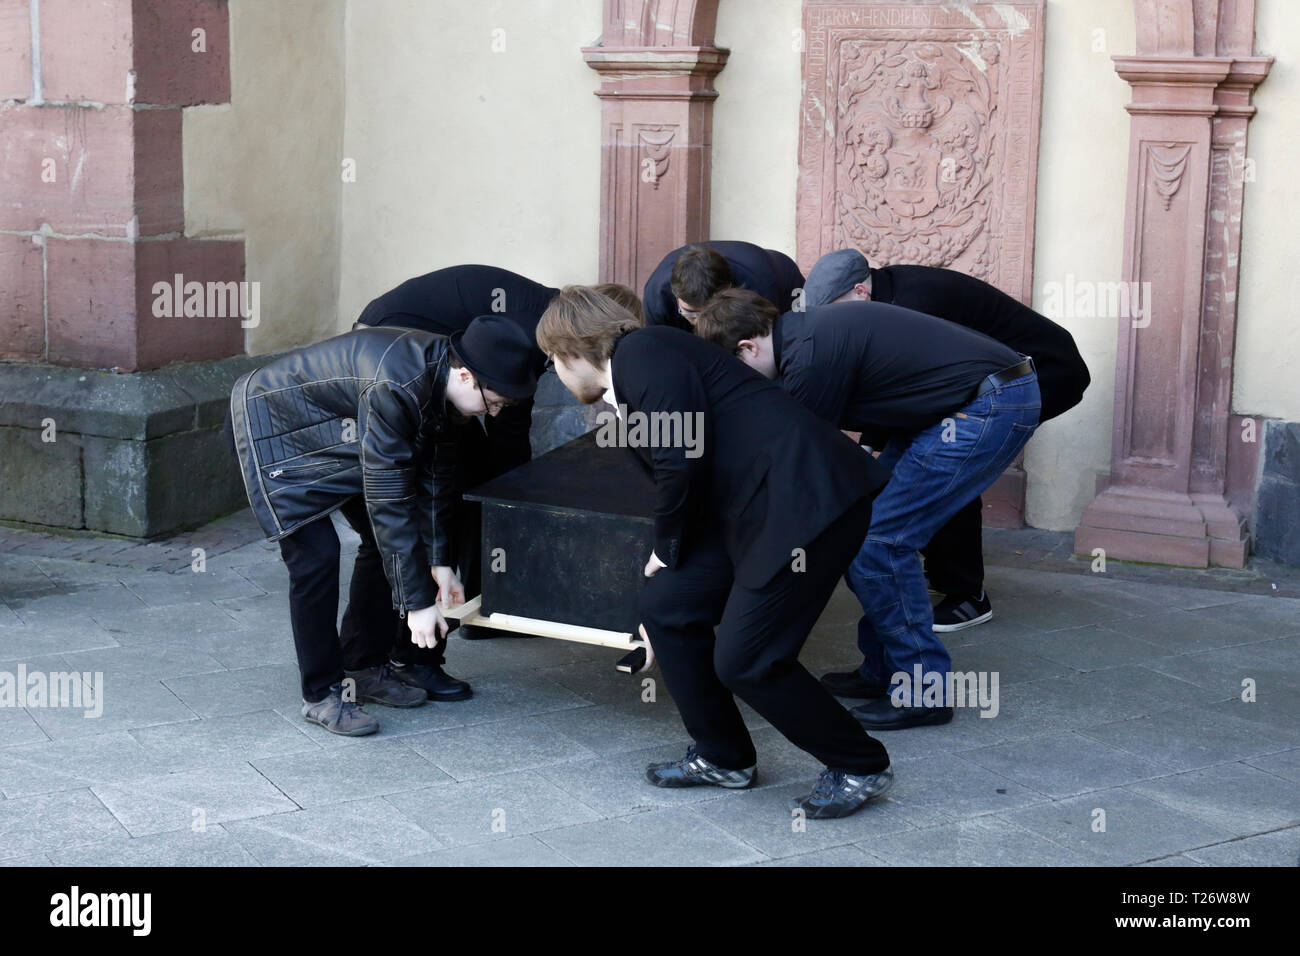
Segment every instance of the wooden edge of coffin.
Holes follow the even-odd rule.
[[[642,646],[643,642],[633,638],[632,634],[499,613],[484,616],[480,613],[481,595],[465,603],[451,608],[441,608],[444,617],[458,619],[462,625],[489,627],[495,629],[628,650]]]

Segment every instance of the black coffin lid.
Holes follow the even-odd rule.
[[[482,612],[505,614],[634,634],[638,623],[638,599],[644,580],[642,570],[653,546],[654,482],[632,449],[597,446],[594,432],[587,434],[472,490],[465,497],[482,503]],[[504,551],[505,570],[491,569],[496,548]]]
[[[534,506],[586,514],[616,515],[653,521],[655,486],[650,474],[632,449],[598,446],[595,432],[577,438],[466,493],[465,499],[523,507]]]

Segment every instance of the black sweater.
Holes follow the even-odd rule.
[[[990,284],[957,271],[923,266],[903,265],[871,270],[871,300],[891,304],[942,318],[989,336],[1019,353],[1034,358],[1042,400],[1040,423],[1059,415],[1078,404],[1090,382],[1089,371],[1068,331]]]
[[[482,265],[459,265],[438,270],[406,281],[369,303],[358,320],[363,324],[374,327],[394,326],[447,335],[464,330],[475,317],[501,313],[524,325],[534,337],[542,314],[559,291],[502,268]],[[540,372],[546,366],[547,358],[540,350],[534,349],[534,370]]]
[[[773,342],[778,344],[777,363],[783,388],[818,416],[846,430],[865,432],[875,440],[882,434],[911,434],[933,425],[970,402],[984,378],[1022,362],[1022,355],[993,339],[945,320],[883,303],[854,301],[817,306],[804,313],[788,313],[779,320]]]

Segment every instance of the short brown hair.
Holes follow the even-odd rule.
[[[618,302],[590,287],[571,285],[563,288],[547,307],[537,327],[536,336],[538,347],[547,354],[564,358],[582,357],[594,366],[600,366],[609,358],[614,342],[624,334],[642,327],[644,323]]]
[[[707,302],[714,294],[735,284],[730,266],[726,259],[714,249],[700,245],[693,245],[682,252],[674,263],[670,274],[670,288],[675,297],[694,307],[698,307]]]
[[[592,287],[595,291],[612,299],[627,310],[639,321],[644,323],[644,310],[640,299],[632,288],[622,284],[610,282],[598,284]]]
[[[771,334],[779,314],[777,308],[765,298],[747,289],[732,288],[723,290],[712,297],[699,313],[695,326],[696,334],[734,354],[740,341],[761,338]]]

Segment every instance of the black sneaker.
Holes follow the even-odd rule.
[[[801,798],[791,800],[791,809],[804,811],[806,818],[819,819],[844,817],[855,812],[869,801],[883,795],[892,787],[894,778],[891,766],[875,774],[858,775],[827,769],[823,770],[811,793]]]
[[[456,679],[447,674],[442,666],[433,666],[418,664],[400,664],[394,661],[391,665],[391,674],[393,678],[411,687],[422,689],[426,693],[428,700],[436,702],[448,702],[465,700],[472,697],[472,688],[467,682]]]
[[[983,590],[978,596],[947,596],[935,607],[933,630],[940,633],[956,631],[986,622],[993,617],[990,601]]]
[[[857,670],[848,672],[829,672],[820,677],[820,683],[832,694],[838,697],[858,699],[872,699],[888,696],[889,686],[872,683],[864,679]]]
[[[647,767],[645,778],[656,787],[675,788],[705,785],[714,785],[732,789],[742,789],[752,786],[756,778],[756,765],[743,770],[729,770],[718,767],[698,754],[695,746],[691,745],[683,759],[677,761],[652,764]]]

